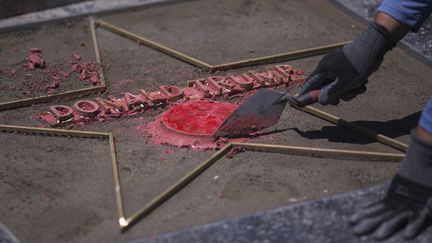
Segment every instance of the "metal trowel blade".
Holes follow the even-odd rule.
[[[215,137],[235,137],[243,135],[248,135],[251,133],[273,126],[278,122],[287,102],[278,102],[279,100],[285,93],[271,89],[261,89],[247,100],[237,107],[237,109],[228,117],[214,134]]]

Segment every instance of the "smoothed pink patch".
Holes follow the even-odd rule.
[[[174,106],[162,115],[162,123],[168,128],[176,132],[183,133],[187,135],[202,136],[212,136],[226,119],[237,107],[235,104],[218,102],[214,102],[206,100],[201,100],[201,101],[185,103]]]
[[[144,128],[147,133],[150,134],[152,142],[156,144],[172,145],[179,147],[184,147],[196,149],[217,149],[232,141],[242,142],[246,142],[247,138],[240,138],[233,140],[229,140],[225,138],[215,139],[213,135],[223,122],[237,107],[235,104],[219,102],[215,102],[206,100],[197,101],[179,104],[173,107],[156,118],[157,119],[144,126],[138,126],[137,129],[140,130]]]

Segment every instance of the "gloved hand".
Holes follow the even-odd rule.
[[[409,149],[402,163],[399,172],[395,175],[385,198],[366,207],[353,214],[350,219],[350,223],[354,224],[353,233],[359,235],[374,233],[374,238],[378,240],[386,239],[405,227],[404,232],[404,237],[408,239],[415,238],[418,234],[432,223],[432,144],[420,139],[413,131]]]
[[[369,76],[379,67],[383,60],[384,54],[393,48],[396,44],[390,32],[380,25],[375,23],[371,23],[366,31],[362,33],[350,43],[339,49],[323,57],[316,68],[311,74],[299,92],[299,97],[313,90],[321,90],[319,98],[319,103],[323,105],[331,104],[335,105],[339,103],[339,99],[349,100],[366,91],[365,85]]]

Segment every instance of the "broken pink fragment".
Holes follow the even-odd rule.
[[[40,54],[35,54],[33,53],[29,55],[27,59],[27,67],[32,70],[34,70],[36,68],[44,68],[46,67],[46,63],[45,62]]]
[[[49,112],[45,112],[40,114],[37,116],[37,118],[46,122],[51,125],[56,124],[57,122],[57,121],[56,117],[49,113]]]
[[[72,72],[78,72],[79,68],[78,70],[79,67],[78,64],[72,64],[71,69]]]
[[[71,63],[71,71],[77,73],[79,73],[79,79],[82,81],[88,81],[94,85],[94,86],[99,84],[100,82],[99,73],[95,62],[91,62],[81,61],[81,57],[80,55],[76,53],[72,55],[73,59],[70,63]]]
[[[93,85],[97,85],[100,81],[98,76],[96,75],[94,75],[90,77],[90,80]]]
[[[80,80],[85,80],[87,77],[86,71],[87,70],[83,69],[81,71],[80,78],[79,76]]]
[[[80,61],[81,60],[81,56],[78,54],[75,53],[72,55],[75,60]]]

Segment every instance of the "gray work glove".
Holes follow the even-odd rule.
[[[350,100],[359,94],[365,92],[367,80],[372,73],[377,70],[383,60],[384,54],[396,46],[396,41],[394,41],[392,35],[385,28],[378,24],[374,23],[370,23],[368,29],[362,33],[350,43],[339,49],[323,57],[316,68],[311,74],[300,91],[300,96],[314,90],[321,90],[318,102],[323,105],[331,104],[335,105],[339,103],[339,99]]]
[[[432,144],[419,139],[413,131],[409,149],[402,163],[399,171],[394,177],[386,196],[381,200],[361,209],[350,217],[350,223],[354,224],[353,233],[359,235],[373,233],[375,239],[380,240],[386,239],[404,228],[403,236],[407,239],[414,238],[432,223]]]

